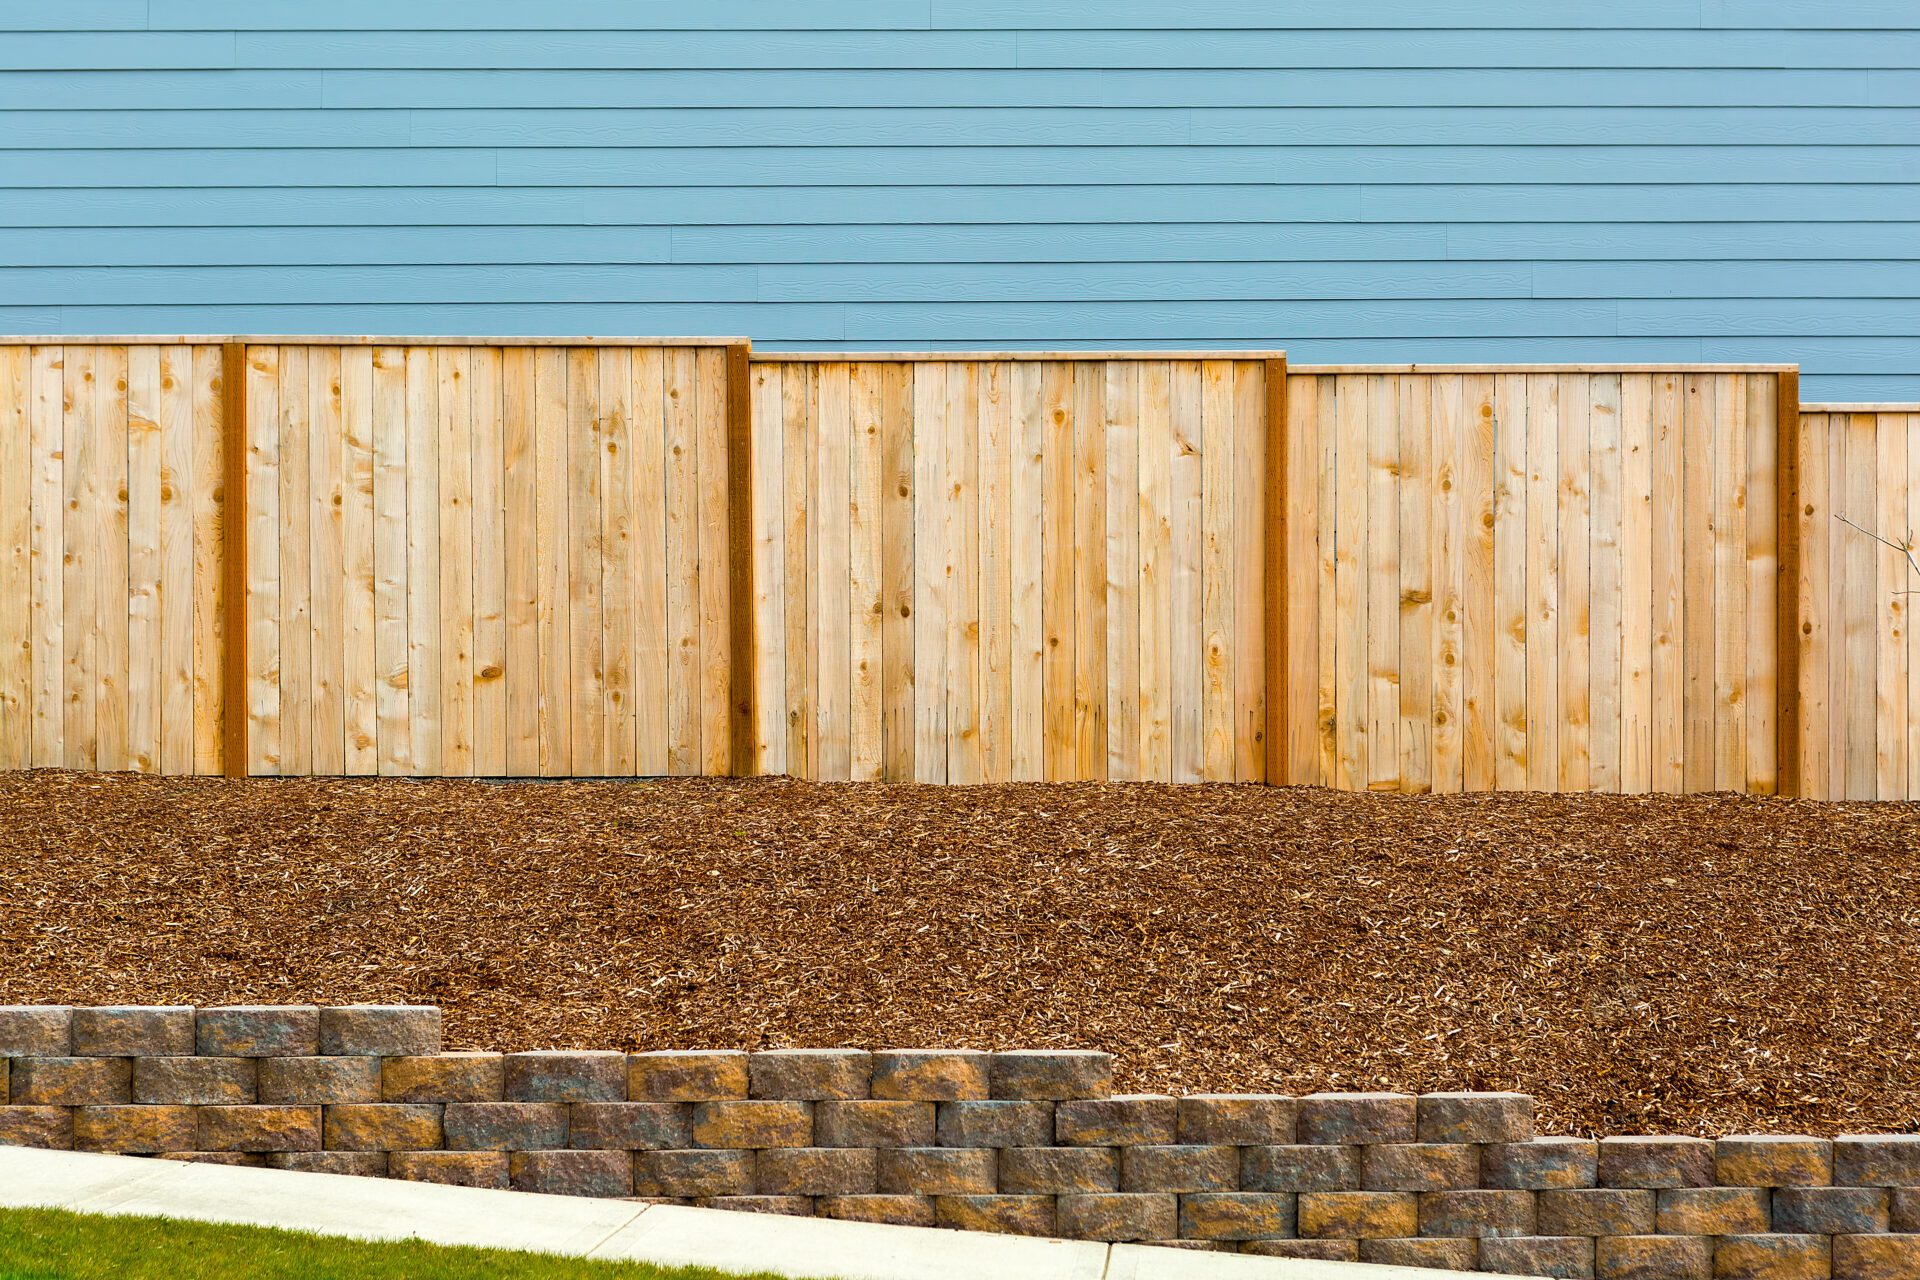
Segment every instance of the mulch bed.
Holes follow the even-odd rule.
[[[0,1003],[434,1001],[446,1007],[451,1042],[470,1047],[1083,1046],[1116,1052],[1122,1086],[1156,1091],[1501,1088],[1536,1094],[1544,1127],[1555,1132],[1912,1131],[1920,1128],[1920,806],[1819,804],[1734,797],[1396,796],[1231,786],[1025,785],[967,788],[712,780],[636,784],[170,779],[41,772],[0,776]]]

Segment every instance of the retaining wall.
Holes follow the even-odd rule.
[[[1111,1057],[1095,1051],[848,1050],[444,1053],[439,1009],[425,1006],[67,1007],[0,1007],[0,1142],[573,1194],[670,1200],[715,1207],[1296,1256],[1606,1280],[1907,1280],[1920,1275],[1920,1135],[1571,1138],[1535,1136],[1530,1097],[1511,1093],[1113,1096]]]

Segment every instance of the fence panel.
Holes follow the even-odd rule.
[[[1756,370],[1300,368],[1289,376],[1288,654],[1287,780],[1360,790],[1774,791],[1777,785],[1775,648],[1777,373]]]
[[[1019,779],[1259,780],[1264,779],[1266,434],[1266,359],[1169,353],[1086,359],[1033,352],[923,356],[757,356],[753,365],[757,712],[759,769],[818,778],[983,782]]]
[[[1804,795],[1819,799],[1920,800],[1920,647],[1909,625],[1920,580],[1909,559],[1920,514],[1920,406],[1812,405],[1802,413],[1800,536],[1804,547],[1798,583],[1801,630],[1801,743]]]

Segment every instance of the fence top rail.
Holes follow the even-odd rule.
[[[893,363],[973,361],[1046,361],[1050,362],[1128,360],[1265,360],[1286,358],[1284,350],[1062,350],[855,351],[841,350],[802,351],[754,351],[751,360],[764,363],[809,363],[826,362]]]
[[[197,345],[426,346],[586,347],[729,347],[749,344],[748,337],[712,336],[660,337],[598,336],[501,336],[411,335],[202,334],[198,335],[0,335],[0,346],[127,345]]]
[[[1799,370],[1797,364],[1616,363],[1496,363],[1432,364],[1292,364],[1288,372],[1293,375],[1384,374],[1395,373],[1424,374],[1485,373],[1525,374],[1530,373],[1785,373]]]
[[[1800,410],[1804,414],[1849,413],[1872,414],[1897,413],[1920,413],[1920,402],[1908,403],[1833,403],[1801,403]]]

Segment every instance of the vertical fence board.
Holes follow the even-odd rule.
[[[160,429],[161,405],[160,350],[154,345],[128,347],[125,395],[127,424],[127,465],[126,480],[128,583],[127,607],[126,752],[124,767],[145,774],[161,768],[162,734],[163,658],[161,496],[164,466],[164,447]]]
[[[507,543],[526,532],[504,526],[505,425],[502,387],[503,361],[500,349],[482,347],[472,350],[470,378],[471,424],[472,617],[471,701],[472,773],[487,778],[506,774]]]
[[[601,753],[606,773],[619,776],[633,775],[638,769],[638,690],[635,685],[635,603],[644,585],[636,574],[638,508],[634,456],[632,351],[608,346],[597,351],[602,432],[599,442],[600,480],[602,499],[602,616],[603,692]]]
[[[1652,785],[1653,706],[1652,663],[1654,594],[1653,376],[1629,373],[1620,379],[1617,416],[1620,522],[1618,542],[1620,724],[1618,733],[1620,790],[1631,795],[1649,792]]]
[[[57,346],[29,347],[31,403],[33,583],[32,674],[32,761],[36,767],[69,766],[65,733],[65,686],[64,597],[68,485],[65,468],[65,349]]]
[[[341,604],[342,614],[341,657],[343,768],[350,775],[371,775],[379,771],[378,571],[372,350],[357,346],[339,352],[338,395],[341,430]]]
[[[1140,775],[1140,551],[1139,370],[1133,361],[1106,362],[1105,518],[1104,640],[1107,670],[1106,777],[1116,781],[1136,780]]]
[[[1432,525],[1433,495],[1435,491],[1433,379],[1404,375],[1395,390],[1398,407],[1398,461],[1395,475],[1399,513],[1399,691],[1400,789],[1417,793],[1434,791],[1434,559],[1438,545]]]
[[[304,776],[312,770],[312,655],[310,503],[310,437],[307,347],[289,344],[279,348],[278,546],[279,562],[279,773],[289,776]]]
[[[1012,612],[1011,543],[1013,444],[1012,363],[992,360],[982,366],[979,386],[978,473],[978,605],[980,711],[979,716],[979,756],[982,782],[1003,782],[1011,778],[1013,625]]]
[[[340,347],[312,347],[307,352],[308,491],[305,497],[309,538],[309,616],[311,757],[309,772],[338,776],[347,772],[345,677],[347,622],[344,592],[346,497],[344,425]]]
[[[629,403],[635,521],[633,571],[635,582],[632,686],[635,699],[635,766],[642,776],[657,776],[669,773],[671,730],[668,710],[672,663],[668,576],[666,402],[666,353],[656,347],[633,352]],[[782,506],[772,502],[768,512],[777,518]]]
[[[849,778],[861,781],[879,780],[884,776],[883,615],[883,515],[881,495],[885,468],[885,438],[883,432],[884,370],[875,364],[855,364],[849,370],[849,588],[850,665],[849,716]]]
[[[30,353],[26,346],[0,347],[0,770],[27,768],[32,762],[32,730],[31,715],[33,595],[31,577],[34,517],[31,492]]]
[[[1013,780],[1039,780],[1045,777],[1045,691],[1046,633],[1044,596],[1045,564],[1046,363],[1022,360],[1011,365],[1009,394],[1011,407],[1009,497],[1010,685],[1011,715],[1008,772]],[[910,642],[910,632],[901,628],[901,642]],[[902,516],[903,534],[909,526]]]
[[[1139,376],[1139,407],[1137,522],[1139,530],[1139,777],[1156,781],[1172,781],[1171,717],[1173,702],[1171,657],[1172,641],[1172,488],[1173,432],[1171,405],[1171,365],[1167,362],[1143,362]]]
[[[407,356],[404,348],[382,347],[373,350],[369,370],[374,478],[375,637],[377,764],[380,775],[406,774],[413,762],[410,674],[409,546],[408,499]]]

